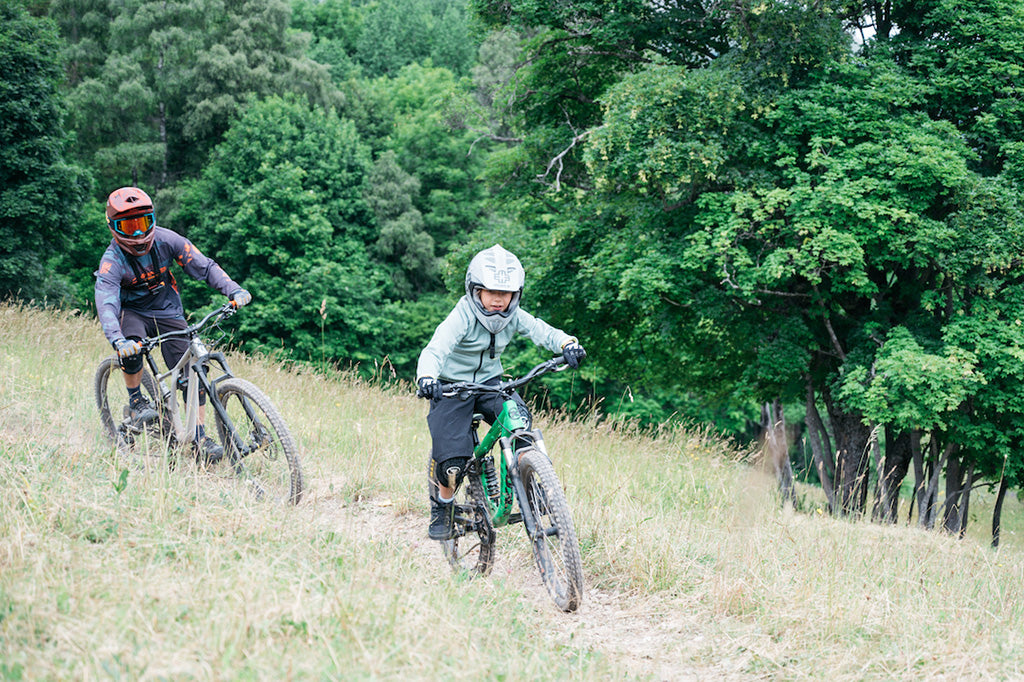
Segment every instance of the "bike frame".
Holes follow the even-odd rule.
[[[488,498],[492,523],[497,528],[517,521],[521,518],[511,512],[515,499],[526,499],[518,473],[518,457],[517,452],[524,442],[535,444],[542,452],[547,453],[539,429],[527,430],[527,425],[520,412],[518,404],[513,399],[505,399],[501,412],[480,441],[474,448],[474,458],[480,463],[497,443],[499,447],[500,460],[495,462],[494,474],[498,477],[499,496],[496,504]],[[484,490],[488,489],[484,471],[481,465],[480,474]],[[529,513],[521,508],[521,513]]]
[[[547,457],[547,452],[539,429],[529,430],[517,404],[511,397],[515,390],[544,373],[568,369],[562,358],[554,358],[538,365],[521,378],[503,383],[496,387],[464,382],[447,385],[451,395],[481,390],[498,393],[504,398],[502,410],[482,438],[478,438],[476,426],[480,423],[475,415],[473,429],[474,447],[472,461],[476,463],[478,471],[470,475],[478,475],[485,492],[489,490],[486,473],[483,466],[484,459],[497,443],[501,458],[495,457],[494,475],[498,477],[498,498],[496,502],[486,495],[492,526],[499,527],[522,520],[531,538],[535,535],[536,524],[527,505],[521,503],[527,499],[518,468],[518,451],[527,444],[535,447]],[[517,499],[521,501],[518,513],[513,513],[512,509]]]
[[[209,402],[235,441],[236,447],[231,451],[248,454],[216,393],[216,384],[233,376],[223,353],[209,351],[199,336],[199,332],[211,318],[218,316],[222,318],[234,313],[234,307],[228,304],[210,313],[199,322],[179,331],[173,331],[143,340],[145,359],[161,393],[161,401],[178,443],[194,442],[198,423],[200,385],[205,389]],[[188,348],[176,364],[166,372],[159,373],[152,351],[163,341],[175,336],[186,336],[190,342]],[[183,420],[173,388],[183,375],[188,379]],[[219,367],[221,375],[211,380],[208,367],[211,363]]]

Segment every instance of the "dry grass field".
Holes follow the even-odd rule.
[[[990,549],[984,496],[979,496],[971,535],[962,541],[902,524],[892,528],[819,514],[815,489],[801,489],[801,511],[779,508],[773,484],[730,447],[697,428],[646,435],[595,420],[575,424],[551,415],[537,415],[573,512],[583,555],[586,592],[578,613],[558,612],[543,588],[519,526],[498,530],[498,560],[492,576],[469,581],[452,575],[436,544],[426,539],[426,406],[408,386],[388,388],[341,374],[330,377],[259,358],[229,354],[234,371],[266,391],[283,415],[300,447],[309,493],[295,508],[259,502],[234,485],[225,471],[184,462],[171,469],[159,456],[126,463],[103,438],[91,391],[95,367],[109,350],[94,319],[15,306],[0,306],[0,680],[266,680],[573,679],[710,680],[1000,680],[1024,678],[1024,535],[1021,504],[1013,494],[1007,500],[1002,548]]]

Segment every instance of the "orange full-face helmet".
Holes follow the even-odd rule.
[[[122,187],[109,195],[106,207],[108,226],[117,244],[128,254],[138,256],[146,254],[152,246],[155,235],[155,218],[153,205],[149,196],[143,191],[135,187]]]

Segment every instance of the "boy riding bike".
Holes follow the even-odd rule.
[[[516,335],[526,335],[538,345],[554,352],[561,352],[569,366],[575,370],[586,354],[577,339],[533,316],[519,307],[526,273],[517,257],[498,244],[476,254],[469,264],[465,281],[465,294],[435,331],[419,358],[417,370],[418,397],[432,399],[427,419],[432,441],[430,468],[428,472],[431,512],[428,535],[433,540],[446,540],[452,537],[453,489],[448,485],[450,477],[462,470],[473,449],[470,427],[474,413],[482,413],[487,423],[493,423],[502,408],[502,397],[492,394],[466,400],[442,396],[442,384],[463,381],[497,384],[503,372],[500,360],[501,353]],[[531,422],[529,411],[519,394],[513,395],[527,424]]]
[[[206,283],[228,297],[237,308],[251,301],[251,295],[231,279],[217,263],[203,255],[188,239],[170,230],[156,225],[152,200],[143,190],[133,187],[122,187],[109,195],[106,208],[107,222],[112,238],[102,257],[96,274],[95,303],[104,334],[117,353],[129,396],[129,416],[138,425],[152,421],[159,416],[140,388],[143,369],[140,339],[173,330],[184,330],[187,324],[176,281],[170,269],[172,260],[177,262],[187,274]],[[223,456],[222,447],[206,434],[201,409],[197,436],[198,456],[211,464]],[[187,350],[189,342],[183,337],[176,337],[161,344],[161,352],[167,367],[173,367]],[[205,404],[205,395],[200,395],[200,404]]]

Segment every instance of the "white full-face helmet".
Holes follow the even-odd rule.
[[[465,284],[466,293],[471,302],[475,316],[492,334],[501,331],[511,321],[511,317],[519,305],[525,280],[525,272],[519,260],[516,256],[499,245],[495,245],[476,254],[469,264]],[[480,289],[510,292],[514,293],[510,305],[503,311],[486,311],[478,295]]]

